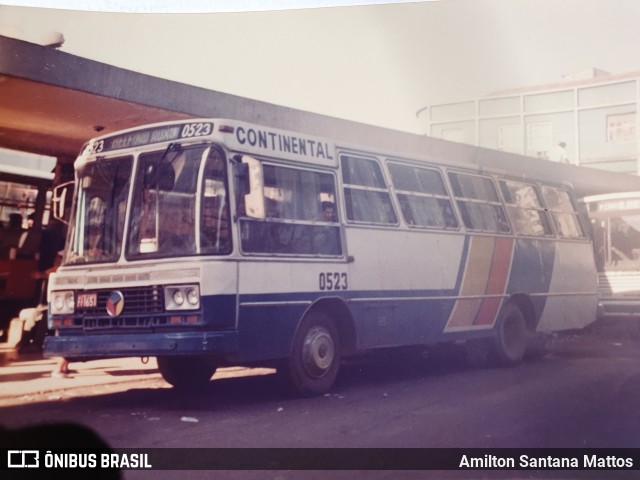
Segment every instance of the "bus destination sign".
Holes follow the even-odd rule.
[[[631,210],[640,210],[640,198],[632,198],[628,199],[623,199],[607,201],[604,201],[596,204],[598,212],[624,211]]]
[[[210,135],[213,131],[213,123],[207,122],[195,122],[197,123],[176,124],[142,129],[128,132],[92,141],[87,144],[83,151],[84,155],[98,154],[121,149],[132,148],[144,145],[191,138]]]

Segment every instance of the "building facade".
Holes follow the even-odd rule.
[[[639,174],[640,143],[638,139],[638,106],[640,102],[640,72],[612,75],[597,69],[591,69],[563,77],[563,82],[497,92],[481,99],[429,106],[418,111],[418,117],[425,134],[438,138],[542,158],[623,173]]]

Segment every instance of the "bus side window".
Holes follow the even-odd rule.
[[[247,253],[268,253],[294,255],[326,255],[337,256],[343,254],[340,239],[340,228],[335,207],[335,179],[331,173],[266,164],[262,166],[264,183],[263,190],[265,213],[265,219],[258,219],[247,217],[241,219],[242,250]],[[330,216],[326,213],[330,205],[334,207]]]
[[[535,185],[517,181],[509,180],[500,180],[499,182],[502,194],[507,206],[507,210],[516,234],[520,235],[535,236],[548,236],[553,234],[547,212],[544,210],[539,192]]]
[[[584,238],[584,233],[576,211],[570,196],[567,191],[554,187],[543,185],[542,190],[544,201],[548,209],[551,213],[554,225],[559,236],[563,238]]]
[[[396,225],[398,221],[381,168],[377,161],[371,159],[346,155],[341,155],[341,163],[344,188],[344,199],[346,207],[347,220],[359,223],[366,223]]]
[[[458,207],[462,216],[465,226],[471,230],[496,233],[510,233],[510,228],[505,211],[494,184],[490,177],[454,172],[449,172],[449,176]]]
[[[436,170],[393,163],[389,163],[389,169],[394,189],[400,205],[403,218],[408,225],[418,227],[448,229],[458,229],[458,222],[454,213],[450,198],[446,190],[441,174]]]

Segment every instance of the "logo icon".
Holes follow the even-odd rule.
[[[110,317],[117,317],[122,313],[124,306],[124,298],[123,294],[119,291],[112,291],[109,295],[107,299],[106,306],[106,310]]]
[[[39,468],[39,450],[8,450],[7,465],[8,468]]]

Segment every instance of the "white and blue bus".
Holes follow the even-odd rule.
[[[150,125],[102,136],[89,141],[77,159],[74,203],[63,264],[49,281],[49,327],[57,332],[46,339],[45,354],[77,360],[110,357],[155,356],[163,378],[176,387],[190,387],[208,382],[218,367],[232,365],[275,366],[301,394],[314,395],[331,389],[343,358],[375,349],[471,341],[489,345],[494,359],[505,365],[519,364],[537,333],[581,328],[595,319],[597,303],[596,270],[592,245],[576,209],[571,187],[516,175],[518,155],[513,155],[514,175],[479,168],[466,158],[474,148],[444,141],[435,153],[384,151],[233,120],[206,119]]]
[[[611,317],[640,317],[640,192],[636,191],[589,196],[582,199],[587,209],[591,224],[598,271],[599,301],[598,315],[602,318]]]

